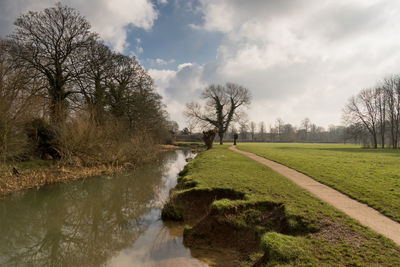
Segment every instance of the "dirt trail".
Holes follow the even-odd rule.
[[[254,160],[267,166],[276,172],[284,176],[317,197],[345,213],[351,217],[357,220],[362,224],[368,227],[390,239],[400,246],[400,224],[383,215],[374,209],[351,198],[330,187],[316,181],[310,177],[296,171],[283,165],[256,155],[252,153],[239,150],[235,147],[231,146],[229,149],[244,155]]]

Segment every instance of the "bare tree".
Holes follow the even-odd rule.
[[[248,121],[246,120],[242,120],[239,122],[240,130],[240,137],[242,140],[246,140],[247,139],[248,129],[249,131]]]
[[[374,90],[375,94],[374,98],[376,99],[377,110],[378,114],[379,130],[381,137],[381,147],[384,148],[385,146],[385,142],[386,122],[386,118],[387,98],[385,94],[385,90],[383,88],[379,87]]]
[[[94,39],[89,42],[88,48],[82,56],[84,59],[84,71],[75,70],[79,75],[76,76],[76,81],[85,100],[87,106],[94,117],[95,121],[100,124],[103,121],[104,111],[106,104],[107,84],[112,78],[111,74],[113,69],[113,54],[109,48],[103,43]]]
[[[308,139],[308,135],[311,125],[310,119],[308,118],[304,118],[306,119],[303,119],[301,123],[301,127],[304,129],[305,135],[305,141],[309,140]]]
[[[266,131],[266,127],[264,122],[260,122],[259,125],[259,136],[261,141],[264,142],[265,140]]]
[[[391,77],[385,79],[383,84],[384,92],[386,97],[387,113],[388,120],[390,127],[391,144],[393,148],[397,148],[398,143],[398,139],[400,128],[400,124],[399,126],[400,120],[400,77]]]
[[[281,118],[277,118],[275,122],[275,125],[276,131],[275,131],[278,137],[278,139],[280,142],[282,137],[281,137],[283,130],[284,122]]]
[[[344,113],[344,118],[346,122],[350,124],[361,123],[367,129],[371,136],[373,143],[374,148],[377,148],[377,128],[379,120],[379,115],[378,111],[376,95],[375,90],[371,89],[362,90],[357,96],[351,97],[345,108]]]
[[[42,81],[34,76],[24,68],[18,68],[10,57],[6,50],[6,42],[0,39],[0,158],[4,163],[8,156],[12,158],[16,155],[25,151],[26,145],[26,137],[24,133],[21,129],[29,119],[41,112],[41,104],[44,104],[44,99],[40,92],[43,87]]]
[[[256,123],[252,121],[250,124],[250,128],[251,140],[254,141],[256,127]]]
[[[52,123],[61,123],[65,121],[67,105],[66,99],[75,92],[67,84],[73,79],[83,52],[88,45],[89,40],[95,38],[95,35],[89,31],[90,25],[86,19],[80,15],[77,10],[62,5],[58,3],[55,7],[45,9],[39,12],[34,12],[30,11],[22,15],[15,21],[16,29],[13,35],[11,35],[11,51],[16,61],[20,64],[26,66],[39,72],[47,81],[47,89],[50,102],[51,119]]]
[[[287,142],[288,141],[294,141],[296,136],[295,130],[293,126],[291,124],[287,123],[288,124],[284,124],[282,134],[281,132],[282,138],[282,140]]]
[[[206,125],[210,125],[216,127],[218,130],[218,134],[221,146],[223,143],[223,138],[233,119],[238,113],[238,109],[243,106],[249,105],[251,101],[251,96],[248,89],[239,85],[231,83],[227,83],[225,86],[217,85],[210,85],[202,92],[202,98],[206,100],[206,105],[202,111],[201,105],[195,102],[188,103],[185,112],[185,116],[191,119],[202,122]]]
[[[350,124],[349,126],[345,127],[343,134],[344,139],[349,140],[351,140],[356,143],[360,143],[364,144],[369,143],[370,137],[370,133],[368,132],[363,124],[358,122],[359,123]]]
[[[271,125],[273,124],[270,124],[269,127],[270,137],[270,141],[273,142],[275,141],[276,129],[276,128]]]

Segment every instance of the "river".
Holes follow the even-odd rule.
[[[163,266],[207,266],[191,256],[191,251],[182,244],[182,232],[183,226],[177,223],[165,223],[161,221],[160,216],[162,206],[168,198],[169,190],[175,186],[178,173],[186,163],[185,158],[194,156],[188,151],[170,151],[162,153],[157,161],[134,170],[110,176],[103,176],[61,184],[54,184],[35,189],[14,193],[0,200],[0,266]]]

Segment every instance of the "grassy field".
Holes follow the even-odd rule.
[[[251,152],[290,167],[310,176],[317,180],[334,188],[378,210],[382,213],[400,222],[400,151],[388,149],[363,149],[358,146],[350,145],[328,144],[291,144],[249,143],[247,144],[239,144],[238,148],[245,151]]]
[[[240,234],[241,230],[250,236],[253,230],[258,239],[257,245],[248,259],[240,259],[246,264],[253,264],[258,261],[269,266],[283,265],[292,266],[323,266],[328,265],[345,266],[400,266],[400,248],[389,240],[362,226],[347,216],[314,197],[290,181],[263,165],[227,149],[228,146],[215,146],[215,148],[202,153],[189,163],[181,175],[177,190],[172,195],[170,204],[165,206],[164,213],[175,209],[173,216],[181,217],[180,212],[185,213],[185,205],[179,204],[178,199],[186,199],[186,211],[201,206],[195,198],[185,198],[181,196],[203,196],[198,199],[206,199],[204,193],[216,193],[211,199],[210,211],[204,216],[197,215],[201,220],[185,228],[187,232],[184,236],[189,246],[205,246],[217,250],[224,246],[232,247],[234,242],[245,245],[238,250],[251,246],[250,238]],[[217,197],[223,190],[227,190],[224,196]],[[196,239],[207,240],[202,243]],[[228,236],[236,236],[232,240]]]

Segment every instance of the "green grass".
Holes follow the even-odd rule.
[[[400,151],[388,149],[364,149],[354,145],[322,144],[302,144],[252,143],[250,144],[238,144],[238,149],[254,153],[258,155],[280,163],[299,171],[350,196],[355,199],[367,204],[375,209],[399,222],[400,222]]]
[[[0,163],[0,176],[5,175],[11,173],[12,168],[14,167],[19,171],[30,170],[35,169],[46,168],[52,166],[55,162],[51,160],[31,159],[33,160],[18,162],[14,163],[8,162],[4,164]]]
[[[54,164],[55,161],[49,160],[34,159],[34,160],[25,161],[17,163],[17,167],[20,167],[24,169],[34,169],[39,168],[48,167]]]
[[[299,236],[289,236],[274,232],[269,232],[263,236],[261,242],[263,249],[266,253],[270,264],[278,264],[281,262],[286,262],[297,258],[302,255],[311,254],[305,251],[310,249],[309,240],[303,237]]]
[[[261,234],[261,244],[265,254],[271,266],[282,265],[314,266],[329,265],[344,266],[400,266],[400,248],[391,241],[361,225],[344,214],[316,198],[287,179],[276,173],[267,167],[237,153],[231,151],[224,145],[202,153],[195,158],[187,167],[181,183],[193,183],[196,187],[180,191],[187,192],[191,190],[207,190],[211,188],[225,188],[244,193],[244,200],[228,200],[224,199],[213,202],[212,208],[217,209],[239,206],[248,203],[263,203],[274,202],[283,204],[285,213],[288,218],[291,229],[308,227],[307,231],[293,235],[288,234],[276,233],[266,226],[258,226],[257,232]],[[243,213],[235,219],[239,227],[258,224],[259,212],[255,206],[246,213]],[[241,145],[241,149],[248,149],[247,145]],[[303,224],[297,228],[296,224]]]

